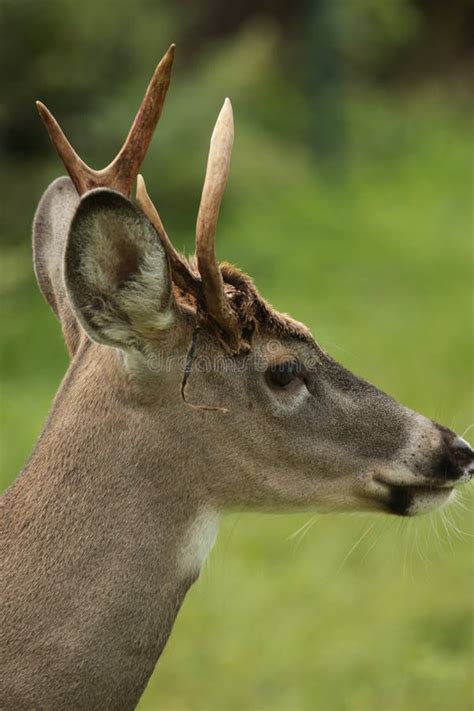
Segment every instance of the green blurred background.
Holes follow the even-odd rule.
[[[474,7],[468,0],[315,0],[295,3],[288,0],[182,1],[0,0],[0,151],[2,298],[1,478],[6,488],[27,459],[68,362],[58,325],[38,293],[31,265],[30,226],[36,204],[50,180],[63,173],[36,114],[33,100],[40,98],[55,112],[82,157],[96,168],[106,165],[122,142],[154,66],[172,40],[178,44],[172,84],[156,136],[142,171],[175,245],[190,252],[211,127],[225,95],[233,98],[236,126],[234,158],[218,236],[218,253],[250,273],[272,304],[308,324],[324,348],[344,364],[410,406],[474,438],[473,382],[472,102],[468,77],[474,61],[470,44]],[[142,710],[277,711],[468,711],[473,708],[472,646],[473,554],[472,495],[466,490],[456,505],[434,516],[409,521],[371,516],[230,516],[224,519],[212,558],[187,599],[164,654],[138,709]]]

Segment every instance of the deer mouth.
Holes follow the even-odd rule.
[[[384,495],[383,498],[386,509],[389,513],[395,514],[401,516],[411,516],[434,511],[447,503],[453,494],[454,488],[452,484],[443,483],[417,484],[400,484],[387,481],[375,476],[374,480],[380,487]]]

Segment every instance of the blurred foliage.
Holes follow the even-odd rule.
[[[362,2],[336,3],[336,23],[341,35],[341,41],[348,66],[367,72],[378,73],[381,68],[396,65],[400,50],[406,48],[418,34],[421,19],[415,4],[407,0],[386,0],[382,3],[377,0],[365,0]]]
[[[154,65],[172,40],[178,43],[174,75],[165,109],[142,172],[177,247],[190,250],[211,128],[225,95],[232,97],[236,121],[236,140],[231,174],[218,234],[218,254],[246,269],[273,304],[307,323],[331,355],[408,405],[462,432],[473,422],[472,241],[472,131],[467,72],[471,59],[466,42],[471,4],[422,0],[288,2],[259,0],[181,2],[145,0],[104,2],[61,0],[2,0],[0,7],[0,187],[2,198],[0,237],[2,317],[2,485],[7,486],[28,456],[68,362],[58,325],[37,291],[31,266],[29,235],[33,211],[48,182],[63,172],[35,113],[34,100],[39,97],[54,111],[79,153],[96,168],[107,164],[124,138]],[[139,708],[143,711],[202,709],[307,711],[463,711],[472,708],[472,595],[473,567],[471,498],[467,492],[458,507],[434,517],[403,523],[370,517],[319,517],[307,536],[286,540],[308,517],[227,517],[209,568],[187,600],[169,644]]]

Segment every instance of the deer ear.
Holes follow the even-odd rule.
[[[72,220],[65,251],[65,283],[70,301],[77,318],[90,337],[97,342],[121,348],[141,347],[146,340],[171,326],[175,313],[170,273],[167,257],[156,231],[139,209],[119,193],[106,189],[97,189],[86,194],[81,200]]]

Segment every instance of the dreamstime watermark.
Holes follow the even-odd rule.
[[[270,340],[265,346],[264,352],[252,350],[248,353],[236,356],[231,356],[223,353],[211,355],[197,351],[192,356],[192,371],[200,373],[210,373],[221,374],[242,373],[251,371],[264,374],[271,367],[278,367],[278,363],[286,361],[282,355],[286,350],[281,342],[277,340]],[[173,354],[153,353],[148,355],[146,359],[147,367],[151,372],[158,373],[177,371],[183,371],[190,366],[190,358],[189,353]],[[302,363],[298,358],[294,358],[295,365],[297,370],[314,371],[320,365],[321,361],[317,353],[310,353],[305,355]]]

